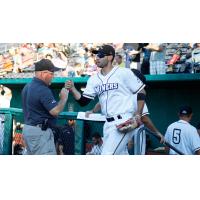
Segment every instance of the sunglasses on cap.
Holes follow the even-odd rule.
[[[106,56],[110,56],[112,54],[105,54],[101,52],[98,52],[97,57],[102,58],[104,58]]]

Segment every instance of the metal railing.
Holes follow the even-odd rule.
[[[22,109],[14,108],[10,108],[6,109],[0,109],[0,115],[2,115],[4,116],[4,120],[3,125],[4,123],[4,128],[2,138],[2,142],[0,146],[0,154],[7,155],[11,155],[12,153],[13,132],[13,120],[17,118],[18,117],[22,117],[23,114]],[[75,148],[74,150],[76,155],[80,155],[84,153],[84,121],[82,120],[78,120],[77,117],[78,112],[63,112],[59,115],[59,119],[66,119],[64,120],[72,119],[76,120],[75,133]]]

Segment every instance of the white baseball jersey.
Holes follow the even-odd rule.
[[[189,123],[183,120],[179,120],[179,121],[172,123],[167,129],[165,136],[165,140],[182,152],[187,155],[191,155],[195,154],[196,151],[200,149],[200,138],[197,131],[195,127],[194,127]],[[177,153],[170,149],[170,150],[169,154],[176,155],[177,155]]]
[[[86,88],[82,95],[88,98],[93,99],[98,96],[101,107],[102,114],[108,117],[113,117],[114,120],[110,121],[111,122],[106,121],[104,125],[103,138],[103,144],[102,153],[103,155],[108,154],[128,154],[126,145],[130,139],[132,132],[130,132],[125,135],[121,133],[117,130],[116,126],[132,117],[134,112],[136,108],[135,101],[136,95],[134,95],[144,88],[144,85],[139,78],[137,78],[131,70],[126,68],[122,68],[115,66],[106,76],[102,75],[100,71],[98,74],[94,75],[88,80]],[[116,117],[120,114],[120,118]]]
[[[101,105],[101,108],[102,114],[108,117],[120,114],[127,113],[133,113],[134,109],[134,95],[132,94],[135,94],[142,90],[145,86],[140,79],[135,76],[131,70],[126,68],[122,68],[115,66],[106,76],[102,75],[101,72],[91,77],[90,78],[87,83],[86,89],[84,91],[83,96],[88,97],[86,98],[94,99],[96,95],[97,96],[99,97],[99,101]]]
[[[102,149],[102,145],[94,145],[91,150],[91,151],[86,154],[88,155],[101,155]]]

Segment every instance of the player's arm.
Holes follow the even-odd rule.
[[[146,127],[154,133],[158,135],[160,138],[160,143],[163,143],[164,141],[164,137],[155,126],[148,115],[145,115],[141,117],[141,120]]]
[[[99,102],[94,106],[94,108],[93,109],[86,112],[85,115],[87,117],[89,117],[90,114],[99,112],[101,110],[101,106]]]
[[[142,116],[142,114],[145,102],[146,94],[145,90],[143,88],[137,95],[137,108],[138,108],[136,113],[134,114],[141,116]]]
[[[132,93],[137,95],[137,111],[135,113],[136,116],[141,117],[145,102],[146,95],[146,91],[144,89],[145,85],[136,74],[128,70],[124,70],[124,72],[127,74],[124,74],[125,79],[124,80],[125,85],[129,88]],[[141,121],[140,122],[141,124]]]
[[[65,88],[69,90],[72,94],[75,99],[76,101],[77,99],[77,101],[81,99],[81,94],[76,88],[74,85],[74,82],[70,80],[71,81],[67,81],[65,84]]]
[[[65,84],[65,88],[69,90],[72,94],[75,99],[81,106],[85,106],[89,104],[92,99],[88,98],[84,96],[78,91],[74,85],[74,82],[72,81],[67,81]]]

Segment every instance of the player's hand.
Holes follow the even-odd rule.
[[[73,89],[74,87],[74,82],[71,80],[67,81],[65,83],[65,88],[69,90]]]
[[[141,120],[141,115],[137,112],[135,112],[134,115],[135,120],[137,121],[138,125],[139,126],[143,124]]]
[[[86,111],[85,113],[85,117],[88,118],[89,118],[89,115],[94,113],[93,112],[91,109],[90,111]]]

